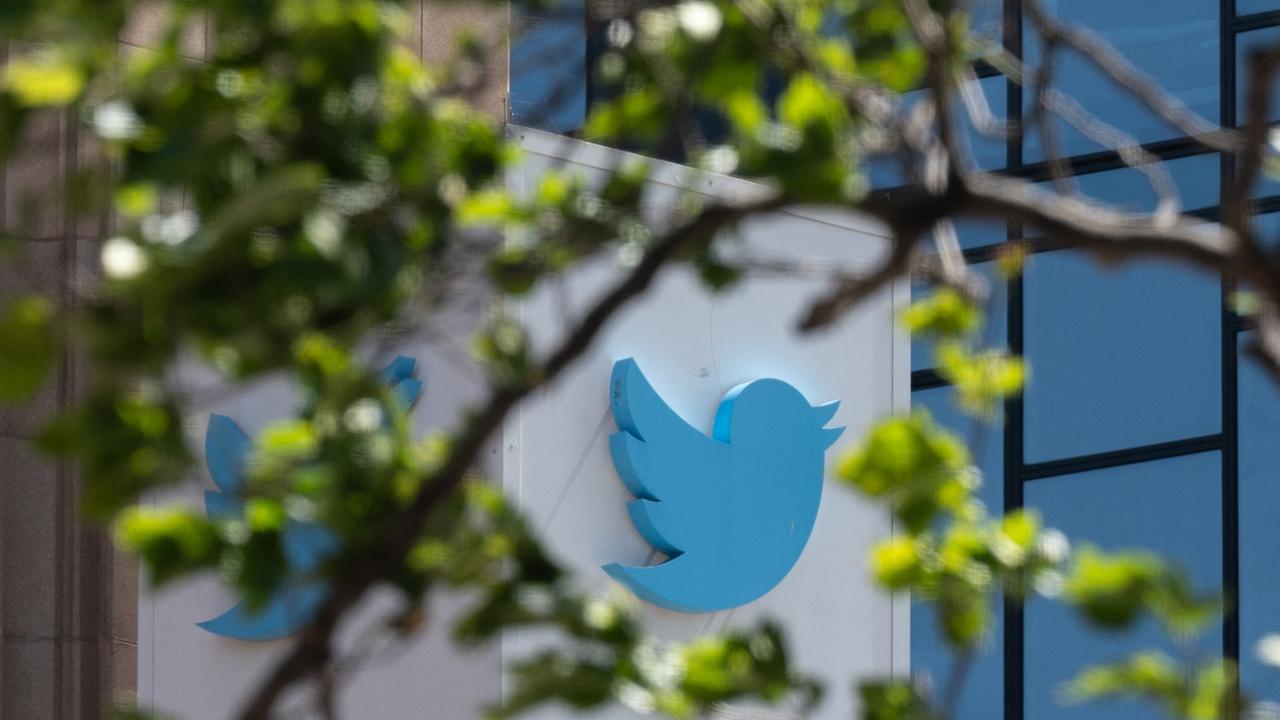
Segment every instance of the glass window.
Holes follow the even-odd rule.
[[[1002,45],[1004,6],[1003,0],[976,0],[970,4],[970,27],[972,32],[987,41],[998,45]]]
[[[1238,370],[1239,594],[1241,685],[1247,693],[1272,700],[1280,699],[1280,669],[1259,663],[1255,652],[1258,641],[1267,634],[1280,633],[1280,576],[1277,572],[1277,560],[1280,556],[1280,534],[1276,530],[1280,515],[1280,445],[1280,388],[1272,377],[1251,358],[1241,353]],[[1243,335],[1242,342],[1251,336]]]
[[[1280,27],[1271,27],[1238,34],[1236,40],[1236,123],[1241,126],[1247,121],[1246,110],[1248,93],[1250,86],[1250,77],[1247,57],[1252,50],[1262,47],[1273,46],[1280,41]],[[1271,111],[1267,119],[1274,120],[1280,118],[1280,98],[1276,97],[1275,88],[1273,88],[1271,102]]]
[[[1256,215],[1253,219],[1253,227],[1257,241],[1262,248],[1273,250],[1280,246],[1280,212],[1272,212]]]
[[[1280,181],[1266,174],[1261,174],[1257,179],[1251,195],[1254,198],[1268,198],[1280,195]]]
[[[983,330],[981,339],[983,347],[1007,347],[1007,284],[993,275],[992,262],[974,264],[972,268],[986,279],[990,288],[990,297],[985,309]],[[935,364],[932,342],[913,336],[911,347],[911,367],[913,371],[932,368]],[[928,295],[929,288],[913,283],[912,294],[918,296]]]
[[[1221,529],[1220,454],[1213,452],[1033,481],[1024,488],[1025,503],[1040,510],[1047,525],[1064,531],[1076,547],[1086,541],[1105,550],[1144,548],[1163,554],[1186,570],[1198,591],[1213,592],[1221,585]],[[1149,702],[1114,701],[1072,706],[1060,706],[1060,686],[1088,664],[1117,660],[1134,651],[1160,647],[1175,657],[1182,657],[1155,621],[1146,620],[1121,632],[1101,632],[1090,627],[1061,603],[1036,597],[1025,607],[1024,699],[1025,717],[1040,720],[1155,720],[1163,716]],[[1221,649],[1221,626],[1201,637],[1192,652],[1216,655]]]
[[[1141,171],[1128,167],[1076,176],[1075,180],[1079,193],[1089,198],[1135,212],[1150,212],[1156,209],[1159,199],[1149,177]],[[1163,165],[1171,178],[1183,210],[1196,210],[1215,206],[1219,203],[1220,163],[1217,155],[1198,155],[1166,161]],[[1045,187],[1053,187],[1046,182]]]
[[[1275,0],[1235,0],[1236,4],[1236,15],[1243,15],[1280,10],[1280,3]]]
[[[981,499],[993,513],[1001,513],[1003,508],[1003,438],[1000,420],[985,422],[962,413],[955,404],[952,389],[947,386],[913,391],[913,405],[926,409],[937,423],[953,432],[966,441],[983,476],[983,482],[979,495]]]
[[[994,170],[1002,168],[1006,165],[1007,143],[1003,138],[993,138],[978,132],[967,120],[968,114],[961,100],[957,98],[957,112],[966,118],[964,137],[968,145],[968,150],[977,168],[985,170]],[[1007,115],[1007,79],[1001,75],[978,79],[978,83],[993,116],[998,119],[1004,119]]]
[[[1000,244],[1007,240],[1007,230],[1004,222],[985,219],[963,218],[953,220],[960,246],[964,249],[969,249]]]
[[[1259,199],[1266,198],[1271,198],[1280,196],[1280,178],[1273,176],[1267,172],[1261,172],[1256,179],[1254,186],[1251,193],[1251,197]],[[1280,119],[1280,109],[1278,109],[1274,119]],[[1280,44],[1280,35],[1277,35],[1276,41]],[[1239,169],[1238,163],[1235,169]],[[1280,90],[1279,86],[1276,90]]]
[[[938,423],[957,433],[969,443],[983,476],[980,496],[994,515],[1003,511],[1003,445],[1000,422],[987,424],[964,415],[955,408],[950,388],[934,388],[913,392],[913,403],[928,410]],[[997,608],[994,632],[984,640],[982,647],[971,668],[958,705],[951,717],[955,720],[999,720],[1003,715],[1003,657],[1002,610]],[[930,681],[935,692],[941,692],[952,669],[953,657],[941,638],[935,618],[935,606],[913,602],[911,609],[911,643],[910,654],[913,674]]]
[[[514,22],[509,75],[511,114],[513,123],[561,133],[571,132],[581,128],[586,116],[587,44],[584,17],[585,9],[584,0],[559,0],[548,7],[532,11],[518,3],[512,7]]]
[[[1166,263],[1150,262],[1107,268],[1072,250],[1035,254],[1028,263],[1024,281],[1024,351],[1030,366],[1030,378],[1024,395],[1025,461],[1038,462],[1210,434],[1220,430],[1221,302],[1218,278]]]
[[[1264,248],[1273,249],[1280,246],[1280,212],[1260,214],[1255,218],[1254,227],[1259,245]]]
[[[1200,0],[1179,0],[1172,2],[1126,2],[1114,0],[1053,0],[1044,4],[1047,10],[1062,20],[1090,27],[1128,59],[1194,111],[1215,122],[1219,117],[1219,3]],[[1073,52],[1059,54],[1055,87],[1072,97],[1101,121],[1135,137],[1141,143],[1173,138],[1180,134],[1107,78],[1091,63]],[[1076,130],[1059,121],[1064,152],[1074,155],[1102,149]],[[1038,66],[1042,55],[1037,34],[1028,20],[1024,26],[1024,46],[1029,67]],[[1028,132],[1025,142],[1025,158],[1029,163],[1045,158],[1038,132]],[[1034,100],[1035,91],[1029,89],[1023,94],[1029,107]]]
[[[976,167],[986,170],[1002,169],[1006,164],[1007,147],[1003,139],[989,137],[978,132],[967,120],[968,115],[962,106],[957,106],[957,115],[967,119],[962,126],[964,130],[963,136]],[[895,157],[879,157],[868,163],[867,170],[872,187],[884,188],[902,185],[905,181]],[[1007,114],[1007,81],[1002,75],[979,79],[978,83],[994,117],[1002,120]],[[909,109],[921,100],[928,90],[916,90],[903,94],[902,101],[904,109]]]

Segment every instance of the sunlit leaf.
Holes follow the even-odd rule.
[[[53,305],[49,300],[38,297],[22,297],[0,305],[0,401],[8,402],[29,399],[42,384],[53,363],[55,355],[55,344],[52,324],[54,316]]]

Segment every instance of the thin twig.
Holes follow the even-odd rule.
[[[970,125],[980,134],[986,137],[1003,141],[1009,139],[1013,132],[1013,127],[1009,121],[996,118],[981,88],[981,84],[973,68],[967,65],[958,69],[959,76],[958,87],[961,99],[965,108]]]
[[[1143,174],[1147,179],[1157,197],[1157,208],[1154,214],[1157,218],[1171,219],[1177,215],[1181,206],[1176,187],[1163,160],[1141,146],[1135,138],[1100,120],[1083,108],[1076,99],[1050,87],[1045,91],[1043,99],[1045,106],[1098,145],[1114,151],[1125,165]]]
[[[799,325],[799,330],[808,331],[828,326],[864,299],[870,296],[895,279],[904,275],[909,268],[917,235],[895,233],[891,252],[882,264],[870,273],[860,277],[845,278],[827,293],[812,303],[809,310]]]
[[[316,703],[318,711],[323,720],[338,720],[339,716],[336,707],[335,699],[336,691],[336,679],[333,673],[327,668],[321,667],[315,674],[317,686],[316,693]]]
[[[914,31],[927,56],[926,74],[932,99],[937,141],[926,148],[924,181],[927,187],[936,192],[944,192],[950,175],[956,172],[962,158],[959,146],[955,139],[955,130],[951,108],[951,91],[954,84],[950,68],[952,52],[944,21],[921,0],[903,0],[903,6]]]
[[[1041,135],[1047,164],[1055,187],[1064,194],[1074,194],[1075,186],[1070,180],[1071,172],[1065,160],[1058,134],[1054,115],[1049,112],[1049,104],[1045,99],[1053,84],[1059,43],[1058,36],[1046,33],[1044,40],[1044,53],[1036,74],[1035,91],[1035,99],[1031,113],[1031,124],[1038,127]]]
[[[941,700],[941,720],[948,720],[954,716],[969,673],[974,663],[975,653],[973,646],[966,646],[954,657]]]

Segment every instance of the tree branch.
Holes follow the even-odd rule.
[[[973,646],[969,645],[960,650],[953,660],[945,687],[941,697],[942,720],[951,720],[958,708],[960,699],[970,672],[974,663],[976,652]]]
[[[983,173],[966,176],[964,186],[953,203],[964,206],[963,214],[1020,221],[1066,243],[1085,248],[1108,260],[1140,254],[1188,262],[1206,269],[1234,274],[1240,270],[1237,261],[1238,238],[1232,231],[1216,224],[1182,217],[1171,218],[1122,212],[1096,202],[1048,193],[1026,181]]]
[[[1248,218],[1247,201],[1261,173],[1270,129],[1267,116],[1270,111],[1273,84],[1277,72],[1280,68],[1280,46],[1254,52],[1249,55],[1248,62],[1250,72],[1244,128],[1244,139],[1239,171],[1227,189],[1224,205],[1224,222],[1231,225],[1235,231],[1243,237],[1252,239],[1251,224]]]
[[[884,262],[863,277],[845,277],[813,304],[800,327],[809,330],[826,325],[910,269],[919,237],[940,221],[959,215],[1016,220],[1106,259],[1137,256],[1165,257],[1251,281],[1267,295],[1259,347],[1276,368],[1280,362],[1280,282],[1271,263],[1246,263],[1238,230],[1164,215],[1149,216],[1121,213],[1084,200],[1047,194],[1024,180],[981,173],[959,174],[954,162],[945,162],[945,181],[907,189],[892,196],[871,195],[852,204],[852,208],[877,218],[891,227],[894,239]],[[647,289],[662,268],[688,250],[710,241],[717,229],[755,213],[770,211],[786,205],[782,197],[774,196],[751,205],[714,205],[657,240],[634,268],[593,306],[537,371],[520,383],[499,385],[462,428],[445,463],[428,478],[410,506],[396,518],[382,540],[361,552],[336,575],[324,604],[291,649],[248,698],[239,717],[243,720],[266,719],[284,689],[330,663],[332,633],[345,614],[359,603],[369,589],[397,569],[419,538],[431,513],[459,487],[486,444],[521,400],[554,380],[589,348],[618,309]],[[1239,133],[1214,127],[1175,101],[1096,37],[1047,17],[1036,0],[1026,0],[1034,20],[1092,62],[1166,120],[1211,149],[1235,151],[1241,147]],[[929,148],[951,161],[955,148],[948,106],[951,75],[945,64],[950,56],[945,29],[935,26],[937,17],[920,2],[912,0],[907,4],[921,38],[929,47],[941,146]],[[851,106],[873,123],[882,118],[886,127],[899,127],[897,118],[884,119],[879,94],[848,79],[822,74]],[[802,42],[777,50],[795,65],[821,69]]]
[[[872,195],[853,205],[853,209],[879,219],[892,229],[895,240],[891,255],[875,272],[863,278],[847,280],[814,302],[800,329],[813,330],[827,325],[909,266],[915,242],[926,229],[943,219],[959,216],[1014,220],[1107,260],[1136,256],[1169,258],[1233,277],[1248,277],[1255,285],[1270,287],[1273,294],[1280,293],[1280,285],[1267,266],[1242,262],[1237,235],[1228,228],[1216,224],[1182,218],[1167,220],[1146,215],[1124,213],[1087,200],[1048,193],[1025,180],[984,173],[972,173],[949,186],[946,193],[934,194],[919,188],[906,188],[889,195]]]
[[[1150,109],[1181,132],[1211,149],[1227,152],[1237,151],[1241,145],[1238,132],[1221,128],[1205,120],[1163,90],[1161,86],[1131,63],[1107,43],[1088,30],[1064,23],[1049,15],[1039,0],[1023,0],[1027,15],[1042,34],[1072,48],[1087,61],[1093,64],[1114,82],[1135,96]]]
[[[456,437],[446,461],[426,481],[410,506],[400,514],[381,541],[363,551],[338,573],[323,604],[290,651],[276,665],[244,703],[238,717],[242,720],[266,720],[283,690],[329,662],[332,635],[341,618],[361,600],[366,592],[400,566],[422,533],[432,512],[460,486],[492,435],[500,429],[508,413],[529,394],[551,382],[587,350],[603,328],[621,307],[647,290],[661,269],[684,252],[711,241],[718,229],[749,216],[786,206],[785,198],[776,195],[745,205],[716,204],[707,208],[654,242],[631,272],[597,302],[543,364],[522,383],[497,386]]]
[[[809,331],[828,326],[849,310],[896,278],[905,274],[910,264],[918,234],[906,232],[895,232],[890,254],[880,266],[865,276],[845,278],[826,294],[814,302],[798,326],[801,331]]]
[[[1044,152],[1049,171],[1054,184],[1063,194],[1074,194],[1074,186],[1070,179],[1071,175],[1068,165],[1063,156],[1061,145],[1053,115],[1049,111],[1049,104],[1046,99],[1046,95],[1052,87],[1059,43],[1058,36],[1045,34],[1043,56],[1036,74],[1035,91],[1035,98],[1031,112],[1031,124],[1039,128],[1044,147]]]

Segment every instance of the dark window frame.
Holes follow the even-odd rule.
[[[1228,598],[1235,597],[1239,584],[1238,451],[1238,334],[1250,329],[1248,321],[1232,312],[1227,301],[1234,289],[1224,277],[1222,282],[1221,365],[1221,425],[1218,433],[1030,464],[1025,462],[1023,448],[1024,409],[1021,397],[1006,401],[1003,414],[1004,512],[1023,506],[1023,484],[1045,478],[1215,450],[1222,454],[1222,586]],[[1236,0],[1219,0],[1220,123],[1227,128],[1237,125],[1236,38],[1242,33],[1280,26],[1280,9],[1243,15],[1236,14]],[[1020,607],[1006,600],[1004,611],[1004,720],[1024,720],[1024,689],[1025,674],[1023,615]],[[1015,355],[1023,352],[1023,279],[1017,276],[1006,283],[1007,345]],[[1006,144],[1006,165],[1001,172],[1039,182],[1050,180],[1047,162],[1023,163],[1023,139],[1014,135]],[[1073,172],[1082,176],[1126,167],[1115,152],[1101,151],[1067,158]],[[1004,46],[1014,57],[1023,57],[1021,6],[1019,0],[1004,0]],[[1143,144],[1147,150],[1162,160],[1212,154],[1186,137]],[[584,38],[587,48],[587,77],[583,78],[588,107],[597,94],[589,72],[601,48],[601,27],[584,13]],[[1223,623],[1223,656],[1239,660],[1239,618],[1234,604],[1229,604]],[[1049,238],[1030,236],[1012,222],[1007,228],[1007,239],[1023,240],[1033,254],[1059,250],[1063,246]],[[1024,109],[1022,88],[1011,80],[1006,81],[1006,105],[1009,119],[1020,122]],[[912,392],[940,387],[946,384],[934,368],[912,371]],[[976,262],[993,259],[1001,243],[965,249],[965,256]],[[1256,213],[1280,211],[1280,194],[1254,200]],[[1220,156],[1220,193],[1224,192],[1232,175],[1232,158]],[[993,67],[981,62],[975,66],[981,79],[1000,75]],[[1217,207],[1195,209],[1191,213],[1211,220],[1218,216]]]
[[[1024,410],[1021,398],[1008,399],[1004,408],[1004,511],[1023,506],[1023,484],[1044,478],[1219,450],[1222,461],[1222,587],[1230,602],[1223,620],[1223,656],[1239,661],[1240,625],[1234,598],[1239,586],[1238,447],[1238,335],[1251,329],[1247,320],[1233,313],[1227,300],[1234,289],[1225,277],[1222,281],[1221,366],[1221,425],[1219,433],[1031,464],[1022,456]],[[1236,126],[1236,36],[1244,32],[1280,26],[1280,10],[1237,16],[1234,0],[1220,0],[1220,123],[1226,127]],[[1024,616],[1020,606],[1006,600],[1004,611],[1004,720],[1023,720],[1025,708]],[[1023,353],[1023,280],[1018,276],[1007,283],[1007,343],[1011,353]],[[1046,162],[1023,164],[1021,139],[1014,137],[1008,142],[1006,173],[1036,181],[1050,180]],[[1123,168],[1124,164],[1114,152],[1101,152],[1069,158],[1074,173],[1085,174]],[[1206,153],[1187,137],[1145,144],[1145,148],[1164,161]],[[1022,58],[1021,15],[1019,0],[1005,0],[1005,49]],[[1062,245],[1045,238],[1028,236],[1011,223],[1008,238],[1024,240],[1033,254],[1058,250]],[[941,387],[947,384],[934,368],[912,372],[912,391]],[[1007,103],[1011,119],[1019,120],[1023,111],[1022,88],[1010,80]],[[990,260],[1000,248],[999,244],[967,249],[964,254],[972,261]],[[1254,203],[1257,214],[1280,210],[1280,195],[1259,198]],[[1220,201],[1232,176],[1232,158],[1221,156]],[[1218,207],[1196,209],[1192,214],[1214,220]]]

